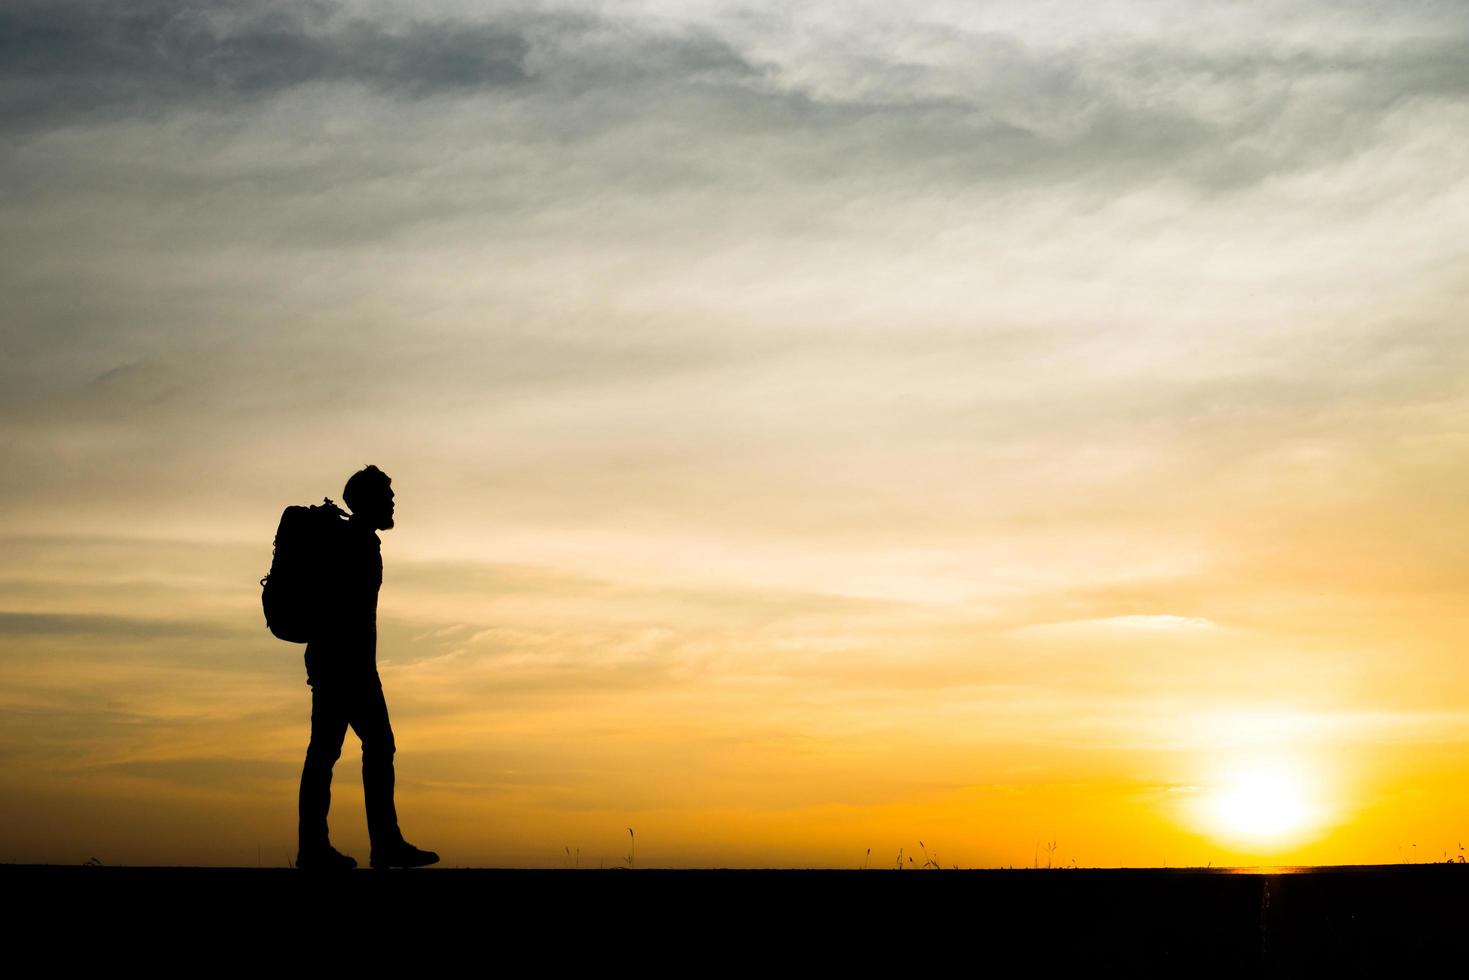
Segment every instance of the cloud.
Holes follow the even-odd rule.
[[[142,639],[187,637],[203,639],[236,638],[247,634],[243,626],[213,622],[170,619],[154,620],[114,616],[82,614],[55,614],[12,612],[0,612],[0,636],[21,637],[58,636],[81,636],[132,641]]]
[[[167,783],[188,790],[216,790],[225,789],[240,792],[257,785],[287,783],[299,777],[300,765],[294,761],[221,757],[188,757],[165,759],[139,759],[101,764],[77,769],[77,775],[82,778],[118,776]]]
[[[7,83],[8,95],[0,104],[0,126],[48,127],[89,118],[99,122],[122,115],[151,116],[181,106],[203,107],[265,98],[288,89],[314,83],[356,83],[390,94],[417,99],[441,92],[515,84],[524,80],[525,38],[489,25],[412,23],[393,28],[343,16],[336,4],[240,0],[222,4],[174,0],[148,0],[118,4],[100,0],[22,1],[0,11],[0,75]]]
[[[1190,6],[933,5],[914,12],[600,6],[386,9],[347,4],[12,4],[2,62],[12,120],[26,132],[2,162],[17,191],[7,198],[0,409],[8,458],[0,493],[17,527],[111,532],[118,524],[165,522],[178,537],[266,541],[281,505],[332,493],[369,452],[432,504],[403,521],[462,559],[492,553],[515,529],[526,565],[558,535],[604,571],[640,551],[658,574],[821,580],[833,592],[959,600],[1004,589],[1047,591],[1048,567],[1086,568],[1104,580],[1147,565],[1158,542],[1177,540],[1183,565],[1243,546],[1211,535],[1226,514],[1276,509],[1285,498],[1337,503],[1387,494],[1400,431],[1451,439],[1464,356],[1455,341],[1462,179],[1462,23],[1426,12],[1311,3],[1271,7],[1277,18]],[[564,583],[485,577],[483,587],[551,591]]]
[[[646,11],[538,10],[512,7],[475,15],[369,16],[347,4],[248,0],[222,5],[169,0],[124,4],[70,0],[9,5],[3,16],[5,42],[0,64],[10,95],[0,106],[0,123],[32,129],[158,117],[178,110],[246,107],[310,85],[348,85],[393,100],[512,93],[521,112],[493,114],[494,127],[456,125],[417,147],[462,152],[491,133],[517,147],[577,151],[541,175],[553,185],[582,171],[600,185],[665,191],[672,180],[875,180],[962,186],[975,182],[1096,181],[1113,186],[1171,177],[1218,189],[1248,185],[1271,174],[1329,162],[1368,143],[1376,121],[1418,100],[1460,100],[1469,89],[1461,68],[1463,25],[1433,22],[1434,34],[1401,30],[1373,38],[1360,14],[1311,5],[1321,22],[1349,25],[1314,42],[1187,29],[1163,35],[1110,33],[1104,27],[1062,44],[1030,24],[1009,32],[940,7],[932,19],[860,16],[838,23],[775,11],[676,19]]]
[[[1125,629],[1158,630],[1191,630],[1216,628],[1216,624],[1206,618],[1190,616],[1181,616],[1169,614],[1158,614],[1154,615],[1131,615],[1114,617],[1098,621],[1102,625]]]

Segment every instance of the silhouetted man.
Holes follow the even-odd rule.
[[[382,578],[381,542],[375,531],[393,528],[394,496],[388,476],[372,465],[350,476],[342,496],[351,513],[349,520],[337,522],[323,566],[326,573],[314,635],[304,651],[308,682],[312,689],[311,733],[300,785],[298,867],[305,869],[356,868],[356,860],[335,850],[329,842],[327,818],[332,773],[349,725],[361,740],[364,796],[371,847],[370,865],[375,868],[424,866],[438,861],[438,855],[407,844],[399,830],[394,802],[394,740],[376,664],[376,610]]]

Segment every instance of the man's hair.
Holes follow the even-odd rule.
[[[374,465],[368,465],[352,475],[347,481],[343,489],[342,498],[347,507],[355,512],[358,508],[356,502],[361,500],[363,496],[387,487],[391,484],[391,479]]]

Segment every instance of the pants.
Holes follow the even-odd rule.
[[[380,680],[375,671],[365,676],[313,683],[310,740],[302,773],[299,798],[299,845],[302,851],[326,846],[329,839],[327,817],[333,768],[341,752],[347,728],[351,727],[362,743],[363,784],[368,830],[373,850],[388,848],[401,842],[394,802],[394,741]]]

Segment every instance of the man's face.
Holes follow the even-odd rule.
[[[360,507],[354,510],[354,514],[365,520],[373,529],[386,530],[394,527],[394,493],[390,485],[382,484],[367,499],[359,501]]]

